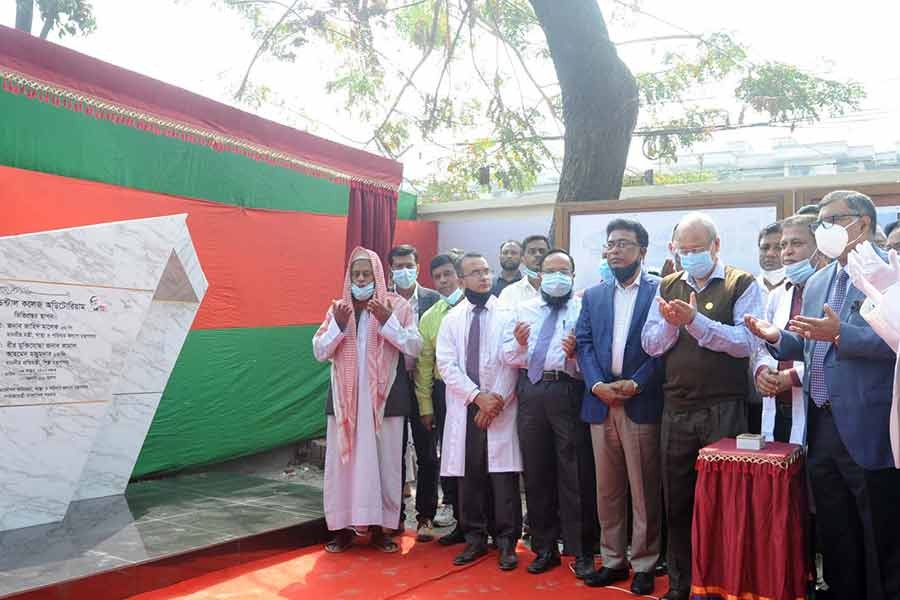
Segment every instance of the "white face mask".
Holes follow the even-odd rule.
[[[773,270],[768,270],[762,269],[762,274],[764,279],[770,284],[777,284],[781,282],[785,279],[785,274],[786,272],[784,267]]]
[[[815,231],[815,237],[818,250],[824,255],[831,259],[836,259],[842,254],[849,242],[849,235],[845,226],[833,225],[830,227],[819,226]],[[858,218],[851,223],[847,227],[857,222]]]

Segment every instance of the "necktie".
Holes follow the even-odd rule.
[[[830,345],[826,342],[816,341],[814,347],[810,367],[810,394],[816,406],[821,407],[829,401],[829,392],[824,377],[824,361]],[[848,279],[848,273],[842,269],[829,295],[828,305],[839,315],[846,296]]]
[[[475,384],[480,386],[480,377],[479,373],[480,365],[480,344],[481,314],[487,309],[483,306],[473,305],[472,318],[467,339],[466,354],[466,374]]]
[[[556,324],[560,311],[561,307],[552,307],[549,315],[544,321],[530,359],[528,369],[528,378],[534,385],[542,379],[547,353],[556,328]]]

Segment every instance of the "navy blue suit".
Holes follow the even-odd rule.
[[[602,423],[607,417],[609,407],[591,393],[591,388],[598,382],[610,383],[616,379],[611,374],[614,309],[614,294],[616,286],[615,281],[604,281],[585,292],[582,302],[582,311],[576,326],[577,353],[580,368],[584,374],[585,388],[581,414],[583,421],[595,424]],[[649,308],[654,299],[660,280],[657,276],[642,273],[624,353],[621,378],[635,380],[641,392],[625,402],[626,415],[637,424],[660,423],[663,404],[663,363],[661,359],[649,356],[642,348],[641,334]]]
[[[900,494],[900,472],[894,469],[888,429],[893,388],[893,374],[896,355],[858,312],[865,296],[848,281],[847,293],[838,315],[840,320],[840,337],[837,344],[806,339],[792,332],[783,331],[780,344],[767,347],[777,360],[803,360],[806,366],[803,385],[807,398],[807,417],[808,469],[817,512],[816,524],[824,552],[825,577],[837,598],[900,598],[900,546],[897,536],[900,526],[896,504]],[[802,315],[821,318],[831,290],[837,281],[838,265],[836,261],[811,277],[804,287]],[[816,344],[828,344],[823,366],[823,374],[829,393],[830,408],[816,408],[810,396],[811,361]]]

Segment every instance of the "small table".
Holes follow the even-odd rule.
[[[808,507],[803,448],[794,444],[770,442],[761,451],[737,450],[735,438],[725,438],[700,450],[696,464],[697,476],[692,534],[692,596],[695,600],[712,598],[758,600],[804,600],[807,588],[807,525]]]

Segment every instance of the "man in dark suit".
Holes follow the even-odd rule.
[[[650,240],[646,229],[635,221],[616,219],[607,226],[607,257],[615,279],[603,282],[585,292],[576,331],[578,358],[586,382],[581,417],[590,424],[597,484],[597,508],[600,521],[603,568],[584,579],[587,586],[602,587],[628,578],[628,495],[630,490],[634,518],[631,541],[631,563],[636,572],[630,588],[634,594],[643,595],[651,593],[654,587],[654,569],[659,558],[661,513],[659,427],[663,404],[661,360],[648,355],[642,348],[641,333],[659,284],[659,278],[644,273],[641,267]]]
[[[412,430],[413,443],[415,448],[418,469],[416,490],[417,540],[424,542],[433,540],[432,527],[437,508],[438,496],[439,464],[437,453],[437,437],[434,430],[426,429],[420,417],[417,402],[413,401],[410,408],[409,426],[404,428],[403,482],[406,480],[406,449],[408,441],[408,429]],[[418,271],[418,253],[412,245],[404,244],[392,248],[388,255],[388,261],[395,292],[410,302],[417,324],[422,315],[440,299],[440,295],[435,291],[421,286],[417,283]],[[414,381],[415,358],[404,357],[410,382]],[[403,529],[405,511],[402,506],[399,529]]]
[[[858,311],[865,296],[851,284],[845,268],[849,251],[874,236],[876,215],[872,200],[859,192],[835,191],[822,198],[815,234],[819,252],[836,260],[810,278],[804,291],[801,315],[791,319],[785,332],[767,322],[747,317],[748,328],[769,344],[768,349],[777,360],[804,360],[805,370],[803,385],[807,398],[808,470],[817,513],[816,525],[823,550],[825,580],[837,598],[900,598],[900,569],[897,539],[900,528],[897,507],[886,501],[900,485],[900,471],[894,469],[888,428],[896,353],[876,334]]]

